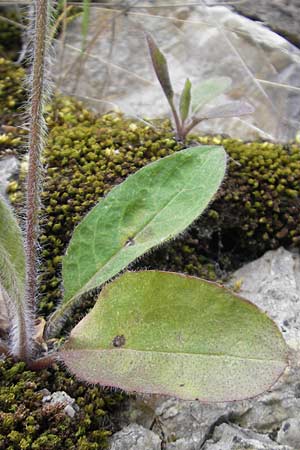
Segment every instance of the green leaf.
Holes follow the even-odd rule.
[[[103,199],[97,204],[76,228],[62,263],[62,269],[64,288],[64,296],[61,306],[52,318],[55,322],[66,308],[74,303],[79,296],[99,286],[114,276],[129,264],[152,248],[176,236],[190,225],[205,209],[218,188],[224,176],[226,163],[226,154],[222,147],[199,146],[183,150],[148,165],[129,177],[123,183],[116,187]]]
[[[202,120],[208,119],[237,117],[239,116],[252,114],[255,110],[253,106],[248,103],[241,101],[235,101],[237,102],[232,102],[203,111],[202,116],[203,116]]]
[[[226,91],[230,87],[232,80],[228,77],[216,77],[204,81],[194,88],[192,90],[192,110],[194,114],[198,112],[203,106],[211,101]]]
[[[186,80],[180,99],[180,113],[182,121],[183,122],[187,119],[189,112],[190,105],[191,101],[191,83],[189,79],[186,79]]]
[[[147,272],[127,273],[105,287],[92,311],[73,329],[69,341],[61,352],[61,357],[68,367],[76,376],[89,382],[119,387],[127,391],[165,394],[190,400],[195,399],[206,401],[229,401],[252,397],[268,389],[279,377],[287,366],[287,351],[285,343],[276,325],[254,305],[217,285],[197,278],[166,272],[147,271]]]
[[[14,215],[11,209],[4,199],[0,195],[0,286],[5,290],[11,301],[19,303],[23,302],[24,298],[25,274],[25,257],[22,233],[18,225]]]
[[[173,104],[173,98],[174,94],[169,75],[168,67],[167,62],[165,57],[160,50],[152,37],[148,32],[146,36],[147,41],[152,62],[156,75],[167,98],[170,104]]]

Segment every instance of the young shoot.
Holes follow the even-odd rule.
[[[228,77],[216,77],[205,80],[193,87],[191,81],[187,78],[180,96],[178,108],[175,104],[175,97],[170,78],[167,61],[165,57],[155,42],[151,35],[147,32],[146,36],[153,67],[158,80],[169,104],[174,119],[176,131],[177,139],[184,142],[187,136],[192,130],[195,127],[202,122],[210,119],[235,117],[250,114],[254,112],[254,108],[249,103],[242,101],[229,102],[216,107],[205,108],[210,102],[225,92],[230,87],[232,80]]]

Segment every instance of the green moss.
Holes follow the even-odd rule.
[[[282,145],[269,142],[263,142],[243,143],[242,141],[225,138],[221,140],[230,157],[228,176],[212,209],[218,212],[217,225],[213,225],[212,217],[206,216],[203,222],[205,226],[210,226],[214,229],[221,229],[221,244],[224,250],[240,253],[250,258],[255,257],[265,251],[280,246],[299,245],[300,240],[299,203],[297,196],[300,186],[300,148],[299,144]],[[200,138],[199,141],[203,143],[214,143],[215,138]]]
[[[139,267],[157,268],[184,272],[213,280],[224,278],[229,271],[236,268],[243,262],[259,256],[265,251],[280,246],[300,245],[299,202],[296,194],[300,187],[300,148],[297,144],[283,145],[267,142],[244,143],[240,140],[218,137],[205,137],[193,136],[192,139],[204,144],[223,144],[230,157],[227,177],[214,202],[208,212],[181,237],[139,261]],[[58,97],[48,111],[47,120],[50,130],[47,148],[44,157],[47,168],[43,196],[44,214],[41,238],[43,263],[41,279],[41,292],[40,313],[49,314],[61,297],[60,280],[61,259],[74,227],[92,206],[115,185],[119,183],[131,173],[148,163],[182,148],[182,144],[176,141],[168,120],[152,127],[113,113],[98,117],[86,109],[82,104],[68,98]],[[10,187],[11,199],[18,205],[22,200],[23,190],[13,182]],[[83,313],[79,310],[75,320]],[[86,302],[87,307],[92,303]]]
[[[220,279],[243,262],[261,255],[266,250],[282,245],[300,245],[299,201],[296,195],[300,186],[300,146],[295,144],[285,146],[266,142],[245,143],[228,138],[192,136],[192,140],[207,144],[223,144],[230,157],[227,178],[208,212],[182,236],[175,241],[153,252],[139,261],[139,267],[157,268],[188,273],[210,279]],[[155,122],[150,126],[112,113],[99,117],[74,100],[58,96],[48,108],[46,118],[50,131],[44,159],[46,169],[43,202],[42,230],[40,240],[42,251],[40,313],[49,314],[61,298],[60,279],[61,259],[74,227],[97,201],[124,178],[149,162],[181,149],[183,145],[175,140],[169,121]],[[28,371],[23,363],[14,364],[0,361],[0,449],[75,449],[88,450],[105,448],[107,436],[114,428],[111,422],[112,413],[121,403],[121,394],[109,394],[97,387],[89,387],[73,379],[64,370],[56,368],[36,373]],[[3,77],[0,83],[0,106],[3,133],[0,137],[0,156],[12,152],[22,155],[23,150],[24,132],[14,126],[21,122],[16,113],[25,97],[21,85],[24,72],[11,63],[0,59]],[[42,388],[47,388],[51,391],[63,390],[73,397],[80,408],[80,413],[71,420],[60,408],[42,404]],[[11,199],[17,208],[22,208],[24,190],[22,185],[26,172],[26,159],[22,165],[19,179],[11,182],[9,190]],[[85,313],[80,307],[71,317],[65,331]],[[91,296],[85,303],[86,310],[94,301]]]
[[[106,448],[107,444],[107,437],[114,431],[115,427],[112,421],[112,415],[121,404],[124,397],[119,393],[112,394],[109,390],[104,391],[98,387],[89,387],[76,380],[63,370],[56,367],[52,369],[42,371],[37,373],[28,371],[23,363],[12,364],[10,360],[0,361],[0,450],[25,450],[29,449],[40,450],[71,450],[75,449],[98,450]],[[53,391],[66,391],[76,402],[80,409],[72,419],[64,413],[62,405],[52,405],[42,402],[44,388]]]
[[[24,69],[9,60],[0,57],[0,125],[5,131],[5,126],[9,126],[9,131],[12,125],[12,130],[14,133],[18,132],[15,126],[20,124],[22,111],[21,108],[23,106],[25,99],[25,93],[23,88],[23,84],[25,75]],[[3,136],[0,135],[0,153],[3,146]],[[12,140],[14,137],[13,133],[7,137]],[[12,145],[15,146],[14,142]]]
[[[43,196],[43,202],[45,214],[43,219],[41,239],[44,268],[41,280],[41,290],[43,295],[40,304],[40,310],[45,314],[50,312],[61,296],[59,271],[61,263],[61,257],[71,236],[73,228],[102,195],[106,194],[114,185],[119,183],[134,171],[151,161],[183,147],[174,140],[168,121],[161,125],[161,129],[155,131],[152,127],[138,124],[119,115],[108,115],[97,117],[85,109],[81,104],[67,98],[58,98],[49,110],[47,120],[50,130],[47,148],[44,155],[47,168]],[[11,200],[17,204],[23,201],[23,189],[18,189],[14,181],[10,186]],[[20,177],[24,178],[25,172]]]

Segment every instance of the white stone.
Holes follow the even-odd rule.
[[[281,330],[287,343],[297,352],[300,348],[300,256],[298,252],[290,252],[282,248],[275,251],[269,251],[262,257],[257,260],[245,265],[235,273],[230,284],[237,282],[242,283],[239,292],[240,295],[252,301],[269,315],[277,324]]]
[[[136,424],[131,424],[120,431],[114,434],[111,439],[110,444],[109,450],[161,450],[161,441],[159,437],[153,432],[142,427]]]
[[[169,114],[169,107],[153,71],[145,39],[144,30],[150,31],[167,57],[172,81],[176,93],[180,95],[186,76],[195,84],[203,79],[215,76],[230,76],[233,80],[233,87],[219,102],[244,98],[251,102],[256,109],[253,115],[238,119],[214,120],[203,123],[199,129],[207,132],[216,133],[220,132],[244,139],[251,139],[260,137],[278,140],[288,140],[294,137],[299,128],[300,104],[300,86],[299,82],[300,62],[300,50],[262,24],[245,18],[223,6],[207,7],[204,3],[195,8],[159,8],[160,3],[166,4],[165,0],[159,0],[155,3],[158,7],[152,14],[140,8],[125,15],[120,14],[114,18],[115,31],[113,38],[110,26],[113,20],[113,13],[96,8],[92,10],[88,40],[92,40],[98,31],[99,37],[91,48],[84,65],[80,57],[82,46],[80,21],[74,22],[68,28],[63,62],[54,65],[58,71],[56,75],[64,92],[76,93],[80,96],[90,98],[89,102],[95,109],[103,111],[119,108],[129,115],[143,117],[156,117]]]
[[[283,446],[279,445],[267,436],[262,434],[255,433],[249,430],[243,430],[237,426],[225,424],[221,424],[215,428],[212,438],[205,443],[203,450],[241,450],[245,449],[258,450],[296,450],[289,446]]]
[[[67,405],[64,409],[65,413],[70,417],[73,418],[75,416],[76,412],[74,408],[70,405]]]
[[[16,157],[12,155],[4,157],[0,161],[0,194],[5,195],[6,191],[9,181],[12,176],[13,175],[17,173],[19,167],[19,163]]]
[[[76,400],[69,396],[66,392],[62,391],[56,391],[51,394],[47,392],[45,396],[43,397],[42,402],[45,403],[50,403],[51,405],[55,405],[59,404],[64,405],[64,411],[69,417],[73,418],[78,410],[79,410],[78,406],[75,402],[75,401]]]
[[[295,418],[289,419],[283,422],[281,427],[278,433],[277,440],[280,444],[285,444],[290,446],[294,448],[300,447],[300,416],[299,418]]]

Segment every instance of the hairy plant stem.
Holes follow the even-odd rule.
[[[38,270],[38,243],[41,181],[41,154],[43,146],[43,138],[45,127],[43,116],[43,102],[45,95],[45,59],[47,47],[48,28],[50,4],[50,0],[34,0],[34,24],[33,59],[30,86],[31,93],[30,104],[29,147],[29,159],[27,181],[26,216],[26,233],[25,237],[26,255],[26,276],[25,301],[28,308],[28,316],[25,320],[33,322],[27,327],[27,336],[20,336],[20,339],[27,344],[20,347],[19,358],[26,361],[30,360],[32,353],[32,338],[34,315],[36,307],[37,282]]]
[[[168,100],[169,102],[170,107],[173,115],[176,127],[177,134],[177,138],[180,140],[182,140],[182,125],[180,120],[173,102],[173,99],[172,101]]]
[[[206,119],[204,118],[192,118],[190,124],[185,127],[184,128],[182,134],[182,139],[185,140],[185,139],[188,134],[193,128],[204,120]]]
[[[42,370],[51,366],[55,363],[58,357],[57,353],[53,353],[47,356],[31,361],[28,362],[28,367],[30,370],[37,371]]]

